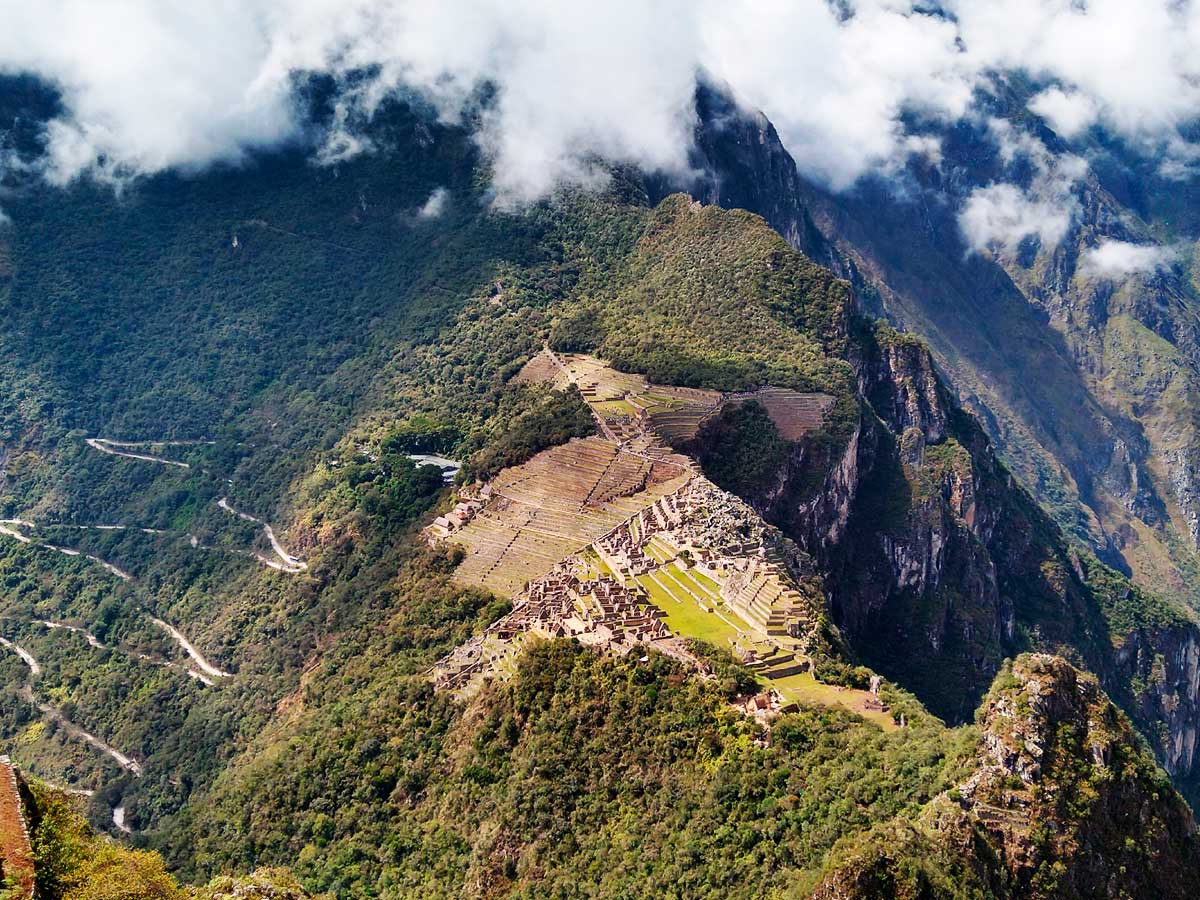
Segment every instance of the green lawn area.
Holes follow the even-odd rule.
[[[865,704],[872,696],[866,691],[840,688],[818,682],[811,673],[806,672],[775,680],[761,679],[762,684],[776,688],[785,699],[806,705],[840,706],[878,725],[885,731],[893,731],[899,728],[889,713],[868,709]]]
[[[596,552],[590,547],[580,553],[580,558],[588,567],[588,577],[601,577],[616,578],[616,575],[600,557],[600,554]]]
[[[668,408],[682,405],[682,401],[672,395],[660,392],[653,391],[649,391],[640,395],[641,398],[651,400],[663,405],[664,408]]]
[[[594,578],[601,577],[616,577],[609,567],[593,549],[589,548],[579,553],[580,557],[588,567],[588,577]]]
[[[693,592],[697,596],[715,605],[720,605],[721,601],[718,590],[714,590],[695,577],[695,573],[689,569],[682,570],[671,565],[662,570],[667,573],[677,582]]]
[[[645,547],[644,552],[659,563],[666,563],[675,557],[675,554],[660,541],[656,537],[652,537]]]
[[[636,414],[636,410],[631,404],[624,400],[605,400],[592,403],[592,407],[602,416],[607,418],[611,416],[622,415],[633,416]]]
[[[720,585],[713,579],[692,567],[688,572],[694,579],[707,589],[714,595],[719,596],[720,592]]]
[[[666,614],[665,622],[670,630],[677,635],[701,639],[728,649],[733,643],[737,643],[738,631],[715,613],[704,611],[696,602],[681,591],[675,596],[665,591],[647,575],[641,575],[635,580],[645,588],[654,604]],[[736,621],[729,614],[722,612],[731,621]]]

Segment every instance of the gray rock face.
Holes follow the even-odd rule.
[[[1150,726],[1146,730],[1161,762],[1170,774],[1186,778],[1195,774],[1200,764],[1197,752],[1197,734],[1200,721],[1200,632],[1192,627],[1133,633],[1116,654],[1116,664],[1133,686],[1137,718]]]

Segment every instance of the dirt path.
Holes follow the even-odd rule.
[[[49,705],[38,701],[27,684],[20,692],[21,696],[33,705],[49,719],[55,722],[72,738],[85,742],[109,756],[121,767],[137,777],[141,777],[143,769],[140,763],[66,719],[60,711]]]
[[[190,469],[190,464],[145,453],[136,453],[135,449],[158,446],[183,446],[212,445],[215,441],[122,441],[100,438],[88,438],[84,441],[89,447],[107,454]],[[279,541],[270,525],[255,517],[237,510],[229,504],[226,497],[221,497],[217,504],[225,511],[261,526],[279,561],[273,560],[254,551],[250,555],[264,565],[289,574],[297,574],[308,570],[307,562],[289,554]],[[31,523],[14,520],[0,520],[0,532],[16,538],[24,542],[30,542],[28,537],[13,529],[5,527],[5,523],[33,527]],[[74,527],[107,530],[120,530],[128,527],[123,525],[83,525]],[[97,560],[121,577],[128,578],[127,574],[101,560]],[[142,532],[158,534],[166,533],[156,529],[141,528]],[[193,538],[192,547],[199,546],[198,541]]]
[[[214,678],[231,677],[231,674],[214,666],[175,628],[164,621],[146,613],[153,623],[168,633],[195,663],[199,670],[186,667],[187,674],[208,686],[214,686]],[[38,546],[74,557],[83,557],[100,565],[112,574],[125,581],[133,581],[133,575],[92,554],[85,554],[75,549],[41,542]],[[104,646],[91,634],[74,626],[47,621],[39,622],[51,629],[61,628],[83,634],[92,646],[99,648]],[[4,533],[25,543],[33,543],[28,537],[12,529],[2,529]],[[143,654],[133,654],[147,661],[171,666],[171,663],[154,659]],[[8,642],[0,637],[0,646],[8,646]],[[25,659],[25,651],[12,645]],[[29,525],[21,520],[5,520]],[[271,561],[264,559],[269,565]]]
[[[32,543],[32,539],[26,535],[17,528],[12,526],[27,527],[32,527],[32,523],[19,519],[4,519],[0,521],[0,534],[6,535],[26,544]]]
[[[133,576],[124,570],[94,555],[84,553],[78,549],[42,542],[38,546],[72,557],[83,557],[98,564],[117,577],[126,581],[133,581]]]
[[[55,523],[49,527],[82,530],[93,530],[105,532],[134,531],[150,535],[172,535],[178,537],[186,537],[191,548],[210,552],[229,553],[253,559],[261,564],[280,571],[293,574],[307,570],[307,565],[297,560],[293,563],[283,563],[252,550],[244,550],[204,545],[195,534],[181,534],[163,529],[122,524],[77,524]],[[20,519],[2,519],[0,523],[0,535],[6,535],[26,544],[33,544],[71,556],[83,556],[106,568],[109,572],[125,580],[133,580],[133,576],[115,565],[93,555],[85,554],[73,548],[39,542],[22,532],[20,528],[36,529],[36,523]],[[264,525],[269,537],[274,541],[274,532]]]
[[[231,677],[231,673],[222,670],[213,665],[175,628],[166,622],[150,614],[149,618],[154,624],[169,634],[205,674],[213,678]],[[211,685],[212,681],[205,681]],[[203,681],[203,677],[197,676]]]
[[[263,557],[259,556],[260,561],[286,572],[295,573],[306,571],[308,567],[306,562],[289,554],[278,540],[271,526],[262,520],[249,514],[237,510],[230,505],[226,497],[218,499],[218,506],[225,511],[238,517],[261,526],[274,551],[281,561],[281,564],[274,564]]]
[[[215,685],[215,681],[203,672],[189,666],[158,658],[140,652],[128,650],[118,647],[109,647],[89,632],[81,628],[67,624],[45,620],[34,620],[38,623],[52,630],[64,630],[84,636],[90,646],[97,649],[110,649],[149,664],[181,671],[190,677],[194,678],[209,686]]]
[[[91,633],[82,628],[64,623],[55,622],[47,620],[37,620],[38,623],[52,630],[60,629],[79,634],[84,636],[88,644],[93,647],[99,649],[105,649],[105,645]]]
[[[130,526],[123,524],[62,524],[54,527],[70,528],[81,530],[116,531],[137,531],[146,534],[160,535],[170,533],[165,530],[155,528]],[[32,523],[27,523],[30,527],[34,527]]]
[[[26,544],[35,544],[42,548],[51,550],[70,557],[83,557],[100,565],[112,574],[125,581],[133,581],[133,576],[117,566],[91,554],[86,554],[77,549],[45,542],[38,541],[19,530],[20,527],[29,528],[35,528],[34,523],[18,519],[0,520],[0,533]]]
[[[0,645],[16,653],[26,664],[29,668],[32,676],[40,675],[42,670],[38,662],[33,655],[19,645],[0,636]]]
[[[31,684],[27,681],[18,693],[22,698],[33,705],[47,718],[59,724],[70,737],[83,741],[108,755],[122,767],[136,776],[141,777],[142,767],[140,763],[66,719],[59,710],[47,704],[39,702],[33,693]],[[0,646],[10,650],[18,655],[30,669],[30,679],[41,674],[41,667],[36,659],[22,647],[4,638],[0,638]]]
[[[186,469],[191,468],[189,463],[141,453],[137,453],[127,448],[151,445],[160,445],[164,446],[195,442],[121,442],[98,438],[86,438],[85,443],[94,449],[107,454],[168,465]]]

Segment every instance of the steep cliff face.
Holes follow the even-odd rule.
[[[1128,721],[1107,698],[1094,678],[1079,672],[1060,657],[1025,654],[1000,674],[978,713],[980,737],[960,783],[927,805],[914,825],[892,824],[835,851],[836,860],[813,896],[821,900],[896,897],[948,897],[991,896],[1000,898],[1191,897],[1200,887],[1200,841],[1191,811],[1142,747]]]
[[[1198,724],[1200,720],[1200,632],[1193,626],[1151,630],[1140,630],[1128,636],[1116,653],[1116,665],[1129,685],[1134,703],[1133,712],[1136,720],[1143,723],[1166,770],[1174,776],[1194,779],[1200,760],[1197,752]]]
[[[874,666],[888,668],[929,697],[943,714],[964,716],[964,706],[940,702],[938,688],[949,673],[977,688],[990,678],[1002,657],[1026,648],[1047,648],[1066,653],[1098,675],[1145,732],[1167,770],[1191,791],[1197,771],[1196,734],[1200,713],[1200,631],[1187,613],[1142,593],[1071,549],[1055,525],[996,460],[987,440],[973,420],[955,406],[934,371],[928,351],[915,342],[886,332],[872,364],[864,367],[864,391],[897,448],[905,483],[914,485],[904,528],[880,528],[881,518],[869,502],[856,505],[848,538],[830,561],[841,564],[840,577],[831,578],[838,619]],[[896,479],[861,492],[869,500],[873,489],[896,503]],[[905,646],[909,669],[889,664],[897,644]],[[893,464],[877,456],[863,467],[868,476]],[[854,578],[864,559],[876,559],[866,579]]]
[[[702,84],[696,92],[696,111],[703,126],[697,130],[691,162],[698,178],[689,186],[689,192],[702,202],[730,209],[747,209],[762,215],[792,246],[802,249],[811,257],[823,263],[829,262],[817,248],[824,246],[824,238],[810,217],[803,199],[804,186],[797,174],[794,162],[784,147],[773,124],[762,113],[749,113],[741,109],[719,88]],[[653,199],[679,189],[672,181],[651,180],[649,187]]]
[[[998,460],[980,426],[958,406],[937,373],[930,352],[920,341],[882,326],[874,331],[861,328],[853,351],[862,406],[856,426],[844,440],[811,439],[794,445],[773,477],[746,495],[756,508],[795,539],[816,562],[823,575],[833,621],[864,662],[917,693],[938,714],[955,721],[967,720],[1005,658],[1028,649],[1054,650],[1097,673],[1142,729],[1168,770],[1189,792],[1197,771],[1196,734],[1200,719],[1200,631],[1183,611],[1138,590],[1095,560],[1075,551],[1052,520],[1017,483]]]
[[[1081,270],[1081,254],[1102,239],[1146,240],[1147,230],[1105,188],[1116,162],[1078,187],[1078,223],[1053,254],[1026,247],[1018,253],[969,254],[957,223],[955,202],[977,185],[1004,174],[1002,157],[986,130],[966,125],[945,136],[947,163],[910,172],[915,193],[900,197],[890,185],[867,182],[849,194],[833,196],[801,179],[767,121],[738,109],[715,92],[701,93],[696,196],[758,211],[794,245],[855,283],[863,306],[927,337],[929,349],[894,335],[851,348],[862,396],[870,403],[851,439],[832,451],[822,445],[796,447],[778,479],[752,501],[819,560],[826,573],[834,618],[865,660],[912,688],[944,716],[965,717],[1005,656],[1031,646],[1059,649],[1095,671],[1147,734],[1164,764],[1185,786],[1200,767],[1194,748],[1200,698],[1186,662],[1199,634],[1187,615],[1177,611],[1147,623],[1111,612],[1127,602],[1089,584],[1100,567],[1078,556],[1060,530],[1090,544],[1100,558],[1152,588],[1186,600],[1193,591],[1196,510],[1195,367],[1186,360],[1195,338],[1190,291],[1170,269],[1116,280],[1091,277]],[[998,462],[983,428],[1037,501],[1026,495]],[[966,686],[967,696],[951,697],[952,684]],[[944,372],[958,399],[952,397],[937,372]],[[976,413],[983,430],[959,408]]]

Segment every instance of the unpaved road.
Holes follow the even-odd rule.
[[[180,669],[190,677],[194,678],[209,686],[213,686],[216,682],[204,673],[188,666],[150,656],[141,652],[126,650],[119,647],[110,648],[89,632],[81,628],[67,624],[45,620],[34,620],[39,624],[53,630],[64,630],[84,636],[90,646],[99,649],[112,649],[118,652],[147,663],[172,669]]]
[[[19,645],[0,636],[0,645],[16,653],[26,664],[30,668],[31,675],[36,676],[41,674],[41,668],[37,660],[26,650]]]
[[[83,557],[100,565],[112,574],[124,580],[129,581],[133,580],[133,576],[117,566],[91,554],[86,554],[77,549],[44,542],[37,541],[20,531],[19,527],[30,528],[36,527],[33,522],[17,519],[0,520],[0,534],[13,538],[22,543],[29,544],[36,543],[39,547],[57,552],[70,557]]]
[[[91,633],[82,628],[63,623],[46,620],[38,620],[38,623],[52,630],[61,629],[83,635],[90,646],[99,649],[105,649],[105,645]]]
[[[186,469],[191,468],[189,463],[148,454],[133,452],[132,447],[140,447],[150,445],[158,445],[165,446],[191,442],[122,442],[98,438],[86,438],[85,443],[94,449],[107,454],[168,465]]]
[[[270,525],[258,518],[233,508],[225,497],[218,499],[218,506],[225,511],[245,520],[261,526],[277,556],[282,561],[280,565],[274,565],[266,559],[260,556],[258,558],[265,563],[283,571],[295,573],[308,570],[307,563],[289,554],[279,541]]]
[[[137,777],[141,777],[143,769],[140,763],[66,719],[59,710],[47,704],[37,701],[27,684],[20,693],[23,698],[34,705],[48,718],[55,722],[73,738],[87,743],[109,756],[123,768]]]
[[[32,539],[19,530],[19,528],[12,526],[27,527],[32,527],[32,523],[19,519],[4,519],[0,521],[0,534],[4,534],[17,540],[22,543],[32,543]]]
[[[214,678],[231,677],[231,674],[214,666],[175,628],[166,622],[152,615],[148,615],[152,622],[171,636],[205,674]]]
[[[182,446],[213,445],[215,441],[123,441],[101,438],[86,438],[85,443],[94,449],[107,454],[183,468],[190,468],[190,464],[181,461],[134,451],[140,448],[159,446]],[[271,526],[262,520],[233,508],[225,497],[218,499],[218,505],[225,511],[261,526],[280,562],[275,561],[256,552],[252,554],[258,561],[276,570],[291,574],[295,574],[306,571],[308,567],[306,562],[289,554],[278,540]],[[0,520],[0,531],[23,540],[28,540],[17,532],[5,528]],[[127,526],[77,526],[113,529],[120,529]],[[163,533],[152,529],[140,529],[149,533]]]
[[[214,686],[213,678],[231,677],[231,673],[226,672],[213,665],[175,628],[164,621],[146,613],[152,622],[170,635],[195,663],[199,671],[190,668],[186,669],[187,673],[208,686]],[[45,543],[38,545],[72,557],[82,556],[100,565],[112,574],[126,581],[133,581],[133,575],[96,556],[71,548]],[[91,645],[100,648],[104,647],[93,635],[76,627],[42,620],[43,625],[50,628],[62,628],[84,634]],[[4,533],[30,544],[32,540],[12,529],[0,529]],[[26,525],[31,524],[18,520],[5,520]],[[18,650],[24,658],[24,650]],[[157,662],[147,657],[148,661]]]
[[[47,718],[58,723],[70,737],[87,743],[108,755],[122,767],[139,778],[142,774],[142,766],[135,760],[66,719],[60,711],[48,704],[39,702],[33,693],[31,684],[27,682],[19,691],[19,695],[28,702],[34,705]],[[0,638],[0,645],[16,653],[29,667],[31,678],[40,675],[42,670],[36,659],[22,647],[4,638]]]

